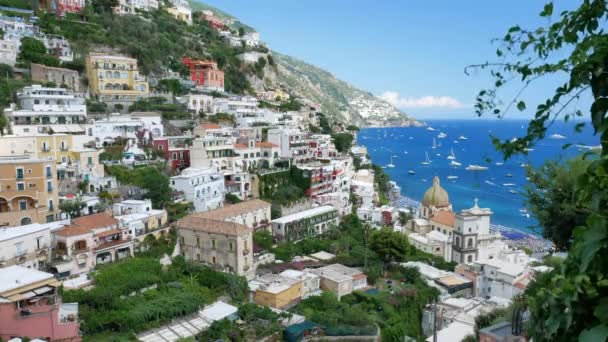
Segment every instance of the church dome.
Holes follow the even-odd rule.
[[[423,199],[422,204],[426,206],[443,207],[450,205],[447,191],[440,186],[439,178],[436,175],[433,179],[433,184],[425,193]]]

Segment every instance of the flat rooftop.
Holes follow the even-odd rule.
[[[0,297],[3,293],[46,280],[54,278],[53,274],[48,273],[25,267],[15,265],[0,269]]]
[[[333,206],[325,205],[306,210],[279,218],[271,221],[274,223],[283,224],[291,222],[300,220],[305,218],[331,212],[337,210]]]

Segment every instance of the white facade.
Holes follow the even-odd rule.
[[[15,66],[18,49],[14,41],[9,40],[5,39],[6,40],[0,40],[0,63],[6,64],[11,66]]]
[[[220,172],[225,176],[243,172],[242,157],[235,154],[234,147],[234,139],[231,137],[227,137],[205,136],[205,137],[194,139],[192,145],[190,152],[191,164],[192,168],[204,169],[210,167]]]
[[[137,132],[144,129],[144,122],[141,120],[132,118],[128,116],[116,116],[107,118],[96,120],[87,128],[87,135],[93,140],[94,140],[97,147],[102,147],[104,143],[113,143],[117,138],[128,139],[133,139],[137,140]]]
[[[119,0],[119,5],[113,9],[115,13],[121,15],[128,14],[132,14],[132,15],[136,14],[136,10],[146,11],[150,11],[158,9],[158,0]]]
[[[203,169],[187,168],[182,171],[180,175],[175,176],[170,178],[170,186],[177,191],[183,192],[185,199],[193,203],[195,212],[200,212],[215,209],[223,205],[225,189],[224,188],[224,179],[222,174],[210,168]]]
[[[252,114],[258,111],[258,103],[257,98],[250,96],[232,96],[228,98],[214,98],[213,101],[213,113],[226,113],[233,114],[236,116],[241,115]]]
[[[196,113],[203,112],[206,114],[215,114],[214,107],[214,99],[212,96],[204,94],[190,93],[183,98],[186,100],[188,110]]]
[[[0,29],[4,32],[3,36],[4,40],[8,40],[14,42],[18,51],[21,39],[25,37],[34,37],[39,35],[39,28],[33,24],[29,23],[25,21],[20,17],[12,17],[0,16]]]
[[[65,88],[50,88],[39,85],[26,86],[18,94],[19,109],[14,105],[4,110],[5,115],[10,121],[13,134],[18,135],[29,135],[48,131],[52,131],[56,133],[75,132],[83,132],[87,114],[85,100],[83,94],[75,94],[69,93]]]
[[[55,56],[57,56],[60,61],[69,62],[73,61],[73,52],[70,44],[68,40],[61,36],[53,35],[45,35],[42,40],[49,53]]]
[[[41,269],[45,268],[51,249],[51,229],[62,225],[59,221],[47,224],[40,224],[36,223],[12,228],[0,228],[0,268],[17,264],[24,267]]]
[[[305,159],[310,159],[312,156],[309,149],[309,142],[307,134],[297,129],[287,128],[277,128],[268,130],[268,141],[278,146],[280,150],[280,157],[285,158],[292,158],[298,161],[302,161]]]

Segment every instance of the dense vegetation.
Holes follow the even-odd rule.
[[[511,27],[502,39],[496,53],[499,61],[480,64],[472,67],[490,70],[493,80],[492,87],[480,91],[474,107],[479,115],[489,113],[502,117],[512,108],[525,112],[529,105],[523,100],[527,95],[526,90],[535,87],[534,82],[544,79],[559,82],[550,97],[538,104],[524,136],[512,141],[493,140],[507,158],[517,153],[522,153],[544,138],[552,122],[558,119],[569,120],[576,117],[588,117],[602,147],[601,152],[576,179],[566,206],[560,209],[562,197],[549,195],[544,199],[551,202],[546,206],[557,220],[564,218],[577,225],[574,229],[571,240],[561,244],[570,245],[567,260],[557,268],[528,287],[522,301],[529,314],[528,335],[536,341],[605,341],[608,337],[608,261],[608,37],[605,30],[608,20],[608,3],[604,0],[585,0],[575,9],[562,11],[557,18],[552,18],[554,7],[552,2],[546,3],[540,15],[548,25],[530,29],[517,26]],[[512,92],[514,82],[519,90],[510,102],[501,98],[504,91]],[[583,223],[571,216],[572,204],[578,211],[586,213]],[[580,98],[591,99],[590,109],[581,110],[578,106]],[[562,179],[548,179],[550,189],[557,189]],[[545,221],[548,230],[556,230],[555,220]],[[579,122],[573,125],[578,132],[587,122]]]
[[[90,290],[66,290],[62,293],[65,302],[78,302],[80,309],[81,327],[86,335],[93,335],[111,331],[127,336],[169,321],[174,318],[189,314],[214,301],[218,296],[227,295],[236,300],[244,300],[246,293],[246,283],[244,279],[237,276],[214,271],[205,267],[188,263],[179,257],[175,259],[173,264],[167,268],[162,268],[154,251],[149,251],[137,257],[102,266],[92,275],[96,286]],[[167,249],[160,247],[161,252]]]
[[[225,87],[228,92],[242,93],[250,89],[250,85],[245,75],[246,68],[236,56],[247,49],[243,47],[230,47],[205,21],[199,20],[195,12],[193,16],[194,23],[190,26],[174,18],[163,9],[134,16],[117,16],[111,14],[111,4],[103,0],[94,0],[85,10],[86,21],[81,21],[77,16],[69,14],[62,20],[51,14],[43,14],[40,19],[40,28],[47,33],[63,35],[72,43],[78,53],[77,58],[82,61],[86,53],[101,45],[115,48],[138,59],[139,68],[142,74],[161,73],[165,68],[184,73],[180,61],[183,56],[198,58],[210,58],[216,60],[220,68],[225,71]]]
[[[423,308],[438,296],[438,290],[427,285],[415,268],[391,267],[387,273],[383,283],[379,286],[382,291],[375,294],[370,294],[358,292],[342,297],[339,301],[331,292],[325,292],[320,296],[311,297],[301,302],[294,310],[316,323],[323,325],[328,334],[347,335],[364,334],[368,335],[376,333],[376,324],[381,330],[382,341],[403,341],[405,336],[417,339],[422,338],[421,318]]]
[[[354,137],[352,134],[348,133],[333,133],[331,136],[333,142],[338,152],[343,153],[350,151]]]
[[[156,167],[150,166],[132,169],[122,165],[113,165],[111,166],[107,166],[106,169],[110,175],[115,176],[118,181],[122,184],[130,184],[138,186],[144,189],[148,190],[144,196],[152,201],[153,207],[158,208],[162,208],[171,201],[171,189],[169,185],[169,177],[160,169]]]

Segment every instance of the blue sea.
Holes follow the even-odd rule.
[[[518,154],[505,162],[502,156],[491,143],[490,134],[505,140],[524,135],[527,127],[527,121],[509,120],[431,120],[426,122],[435,131],[430,131],[425,127],[372,128],[362,129],[358,136],[358,144],[367,146],[368,152],[374,163],[383,166],[389,164],[392,156],[395,167],[383,169],[402,187],[402,195],[420,201],[425,191],[431,186],[433,177],[438,175],[442,185],[448,192],[454,211],[472,207],[475,197],[479,199],[479,206],[491,208],[494,213],[491,219],[493,223],[532,233],[538,234],[536,221],[533,216],[527,217],[521,210],[525,208],[524,198],[522,192],[527,184],[525,168],[520,164],[527,164],[538,167],[548,160],[560,159],[565,160],[582,153],[582,149],[574,145],[597,146],[600,138],[594,137],[589,122],[585,126],[583,132],[577,134],[574,129],[575,122],[555,122],[550,128],[546,139],[534,146],[527,156]],[[470,171],[464,170],[470,163],[489,167],[487,171]],[[452,149],[457,161],[463,165],[459,167],[450,166],[450,162],[447,158]],[[565,139],[549,139],[550,134],[561,134]],[[426,159],[425,151],[431,161],[429,165],[420,164]],[[570,148],[562,149],[564,144],[572,144]],[[448,179],[447,176],[457,176],[457,179]],[[440,133],[444,133],[447,137],[439,138]],[[415,171],[414,175],[407,174],[409,170]],[[467,140],[458,140],[462,135]],[[432,149],[434,138],[436,147]],[[503,162],[504,166],[495,164]]]

